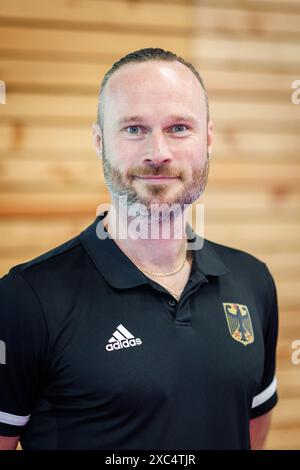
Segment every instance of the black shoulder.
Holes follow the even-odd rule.
[[[265,298],[267,303],[272,302],[276,289],[274,279],[268,266],[265,261],[246,251],[214,242],[210,240],[205,240],[208,244],[211,250],[213,250],[220,258],[225,265],[229,270],[232,277],[238,282],[244,280],[249,286],[253,286],[258,294]]]
[[[42,253],[38,256],[34,258],[19,264],[15,265],[10,268],[9,272],[16,272],[21,273],[24,275],[33,271],[43,270],[45,268],[55,262],[59,259],[64,258],[71,257],[73,252],[81,246],[81,242],[79,234],[71,239],[61,244],[46,252]]]
[[[244,267],[251,268],[255,268],[264,270],[266,265],[265,266],[265,262],[254,255],[246,251],[236,248],[229,246],[224,245],[205,239],[205,242],[209,244],[210,249],[214,250],[217,254],[229,268],[242,263]]]

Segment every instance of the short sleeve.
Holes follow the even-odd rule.
[[[271,307],[267,313],[268,315],[267,326],[264,335],[265,357],[263,376],[260,388],[257,394],[253,398],[251,414],[251,419],[255,418],[264,414],[271,410],[278,403],[278,398],[276,372],[276,356],[278,333],[278,303],[277,292],[273,277],[267,267],[268,277],[268,283],[270,291]]]
[[[47,328],[39,301],[27,280],[18,271],[10,270],[11,271],[0,279],[0,435],[9,436],[21,435],[24,427],[29,420],[42,383],[47,354],[48,335]]]

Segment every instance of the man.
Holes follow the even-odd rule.
[[[209,115],[207,95],[202,80],[193,66],[173,53],[159,49],[142,49],[125,56],[107,72],[102,83],[97,122],[94,126],[94,137],[97,153],[102,156],[105,179],[111,194],[112,202],[110,210],[100,212],[93,223],[74,238],[35,259],[14,267],[0,281],[1,316],[0,323],[1,338],[6,349],[6,357],[0,367],[0,441],[3,449],[15,448],[19,438],[24,449],[257,449],[263,447],[270,420],[270,412],[277,402],[275,370],[278,321],[276,288],[272,276],[264,263],[245,252],[201,239],[187,222],[187,209],[205,190],[212,144],[212,124]],[[163,236],[168,225],[168,236]]]

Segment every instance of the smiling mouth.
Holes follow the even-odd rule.
[[[148,176],[136,176],[136,178],[140,179],[147,182],[152,182],[156,183],[165,182],[171,181],[178,178],[178,177],[160,176],[152,176],[146,175]]]

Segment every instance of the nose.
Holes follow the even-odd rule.
[[[158,167],[162,165],[162,164],[166,164],[171,162],[173,158],[165,137],[161,131],[153,132],[150,136],[148,141],[149,145],[146,157],[144,159],[144,164],[150,166]]]

